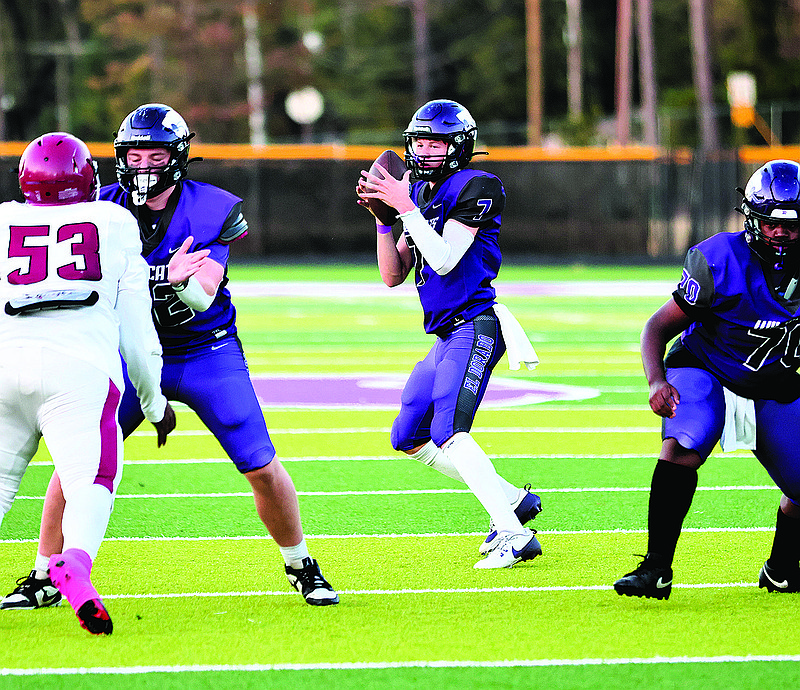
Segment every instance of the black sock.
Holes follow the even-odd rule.
[[[672,562],[684,519],[688,512],[697,486],[698,475],[695,469],[662,460],[658,460],[652,478],[648,512],[648,556],[651,561],[662,567],[670,567]]]
[[[779,508],[777,514],[776,525],[772,549],[769,559],[769,565],[777,570],[796,569],[800,560],[800,519],[789,517]]]

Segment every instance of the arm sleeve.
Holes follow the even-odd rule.
[[[439,275],[444,275],[450,272],[458,263],[474,240],[474,235],[468,230],[458,223],[447,221],[444,226],[441,236],[431,227],[418,208],[400,215],[404,227],[413,240],[416,246],[432,269]]]
[[[125,269],[119,281],[116,309],[120,325],[120,351],[126,363],[129,377],[137,392],[144,415],[151,422],[157,422],[163,419],[167,402],[160,388],[162,361],[162,349],[152,322],[150,297],[148,279],[150,269],[140,254],[141,248],[132,243],[124,247]]]

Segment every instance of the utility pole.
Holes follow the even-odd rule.
[[[263,64],[258,34],[259,24],[255,1],[247,0],[242,5],[242,13],[245,36],[244,41],[244,52],[248,86],[247,90],[250,136],[250,144],[256,147],[261,147],[267,145],[267,118],[264,103],[263,76]]]
[[[581,0],[566,0],[567,24],[566,33],[567,55],[567,73],[568,111],[571,119],[578,120],[582,114],[582,102],[583,98],[582,81],[582,37]]]
[[[411,7],[414,31],[414,56],[413,60],[415,96],[417,107],[429,100],[430,92],[430,46],[428,17],[426,0],[412,0]]]
[[[711,73],[708,46],[708,30],[707,25],[706,0],[689,0],[694,80],[698,107],[698,114],[700,125],[700,147],[706,151],[714,151],[719,150],[719,137],[717,125],[713,110],[713,99]]]
[[[542,91],[542,39],[541,16],[541,0],[526,0],[526,45],[527,67],[527,141],[529,146],[541,146],[542,138],[543,104]]]
[[[616,121],[616,140],[619,145],[628,145],[630,138],[630,126],[632,66],[632,0],[617,0],[616,52],[616,77],[615,81]]]
[[[657,146],[658,140],[656,106],[656,84],[654,64],[654,44],[652,32],[652,0],[637,0],[637,34],[638,38],[642,120],[644,140],[648,146]]]

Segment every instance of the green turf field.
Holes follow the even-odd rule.
[[[393,407],[270,405],[263,408],[276,448],[297,486],[309,547],[342,597],[340,606],[317,609],[306,605],[286,581],[279,552],[257,518],[247,484],[191,411],[178,406],[178,430],[160,450],[147,423],[126,442],[126,467],[105,543],[95,564],[94,580],[114,620],[114,634],[95,639],[80,628],[69,605],[34,612],[0,612],[0,688],[321,688],[761,688],[800,682],[800,636],[795,629],[798,595],[769,595],[755,585],[761,563],[769,553],[779,492],[749,453],[715,454],[700,472],[700,484],[679,545],[672,598],[663,602],[617,597],[610,584],[635,566],[646,547],[647,491],[659,442],[659,420],[649,410],[638,352],[638,334],[647,317],[667,298],[680,267],[511,266],[495,282],[500,296],[527,329],[542,361],[535,373],[510,371],[504,358],[493,377],[511,387],[532,383],[588,388],[591,398],[483,407],[472,431],[508,481],[532,484],[545,508],[535,521],[544,554],[503,572],[473,570],[488,521],[478,502],[460,485],[392,450],[387,435],[395,413]],[[383,287],[373,266],[239,266],[230,271],[242,338],[253,376],[359,375],[374,386],[405,376],[430,347],[415,294]],[[32,566],[43,494],[52,469],[43,448],[24,478],[19,495],[0,532],[0,588],[5,594]],[[311,396],[327,396],[336,379],[319,377]],[[546,294],[520,295],[524,285],[539,285]]]

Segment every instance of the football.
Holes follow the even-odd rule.
[[[397,179],[401,179],[407,170],[404,160],[393,150],[389,149],[382,152],[375,160],[369,170],[370,173],[382,179],[383,177],[382,173],[377,169],[376,165],[380,165],[390,174]],[[398,221],[398,215],[394,208],[389,206],[380,200],[372,198],[368,200],[370,209],[377,219],[384,225],[392,225]]]

